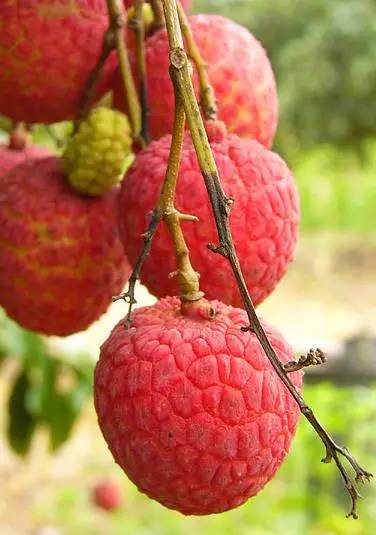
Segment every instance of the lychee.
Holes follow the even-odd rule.
[[[10,145],[2,144],[0,147],[0,177],[6,173],[18,164],[26,160],[31,159],[42,158],[51,155],[51,151],[47,148],[35,145],[29,145],[22,149],[18,149],[14,148]]]
[[[92,499],[94,504],[99,507],[107,511],[112,511],[117,509],[121,506],[123,495],[122,490],[120,486],[116,481],[107,479],[97,483],[92,490]]]
[[[214,122],[208,130],[212,149],[226,195],[235,200],[230,217],[230,223],[237,251],[246,281],[255,304],[259,303],[269,295],[284,274],[293,254],[297,238],[299,215],[298,195],[291,172],[281,158],[255,141],[224,133]],[[217,236],[211,207],[190,136],[186,134],[182,154],[175,205],[181,212],[196,215],[200,220],[195,223],[183,221],[182,226],[190,252],[193,266],[200,274],[200,286],[208,298],[213,299],[220,297],[223,302],[236,306],[243,305],[227,259],[208,250],[207,243],[217,243]],[[120,198],[120,233],[130,262],[135,263],[142,246],[142,235],[147,227],[151,211],[157,202],[167,165],[171,136],[164,136],[139,153],[123,182]],[[141,271],[141,280],[155,296],[177,295],[178,291],[176,277],[168,276],[175,272],[177,267],[171,239],[166,226],[162,223],[153,242],[152,250]]]
[[[91,195],[100,195],[107,191],[121,180],[126,169],[134,159],[131,151],[132,141],[130,124],[126,116],[121,112],[104,107],[99,107],[92,110],[87,119],[80,124],[78,132],[71,137],[63,154],[64,166],[72,186],[78,191]]]
[[[30,122],[54,122],[75,118],[82,103],[84,86],[97,61],[101,51],[104,34],[108,27],[108,14],[105,0],[31,0],[20,2],[8,0],[0,4],[0,112],[16,120]],[[105,66],[98,93],[99,97],[108,85],[108,80],[115,66],[115,55],[112,54]]]
[[[124,255],[117,228],[118,189],[114,188],[104,196],[95,198],[80,195],[71,188],[64,173],[61,159],[54,157],[37,160],[26,161],[5,174],[0,181],[0,304],[10,317],[26,328],[44,333],[64,336],[85,329],[107,309],[113,296],[121,291],[130,271]]]
[[[215,92],[218,108],[218,118],[224,121],[229,131],[244,137],[254,138],[267,147],[271,146],[277,123],[278,105],[275,81],[269,60],[262,46],[245,28],[226,18],[214,15],[196,15],[189,18],[193,34],[204,60],[208,66],[208,75]],[[169,48],[166,30],[160,30],[147,40],[146,45],[147,78],[150,115],[150,130],[153,138],[158,138],[172,131],[174,101],[173,88],[169,75]],[[114,78],[115,103],[122,110],[125,100],[120,78],[117,72]],[[194,74],[194,82],[197,98],[199,94],[197,73]]]
[[[142,492],[166,506],[186,514],[202,515],[221,512],[238,506],[259,492],[274,475],[288,452],[299,418],[298,406],[276,374],[253,333],[239,328],[248,324],[245,311],[214,301],[182,306],[178,298],[165,298],[153,306],[138,309],[133,313],[131,328],[126,330],[122,321],[118,324],[102,347],[95,373],[95,405],[101,429],[115,460]],[[292,349],[277,330],[263,322],[267,335],[279,359],[284,363],[293,359]],[[296,387],[301,388],[302,373],[297,371],[289,376]]]

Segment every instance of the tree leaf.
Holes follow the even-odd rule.
[[[27,402],[27,397],[31,387],[31,383],[25,370],[22,370],[19,374],[14,383],[8,402],[8,415],[9,419],[7,433],[7,437],[10,447],[17,453],[23,456],[27,454],[30,448],[32,437],[36,427],[37,422],[29,408]]]

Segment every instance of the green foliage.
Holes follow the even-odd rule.
[[[75,361],[69,362],[60,355],[55,355],[49,348],[45,340],[37,334],[22,329],[13,322],[1,316],[0,321],[0,352],[4,359],[8,356],[18,359],[19,371],[10,390],[8,405],[8,422],[7,435],[9,444],[14,451],[21,455],[26,455],[30,449],[34,432],[41,426],[47,428],[49,433],[51,450],[56,451],[70,437],[75,421],[79,415],[86,400],[91,396],[92,388],[92,373],[93,363],[86,357],[80,358],[77,354]]]
[[[280,102],[280,123],[276,145],[279,150],[286,153],[303,148],[311,148],[314,144],[324,142],[353,148],[360,147],[365,139],[376,134],[374,95],[376,91],[376,4],[374,0],[274,0],[270,3],[263,0],[237,0],[226,2],[200,0],[195,3],[195,10],[220,13],[236,20],[247,27],[262,41],[270,56],[277,79]]]

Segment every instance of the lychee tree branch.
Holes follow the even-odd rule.
[[[146,68],[145,47],[145,25],[143,17],[143,12],[144,0],[135,0],[134,5],[134,17],[129,21],[128,26],[134,31],[136,44],[136,61],[139,80],[139,96],[141,108],[141,137],[145,145],[150,144],[150,138],[148,122],[148,116],[149,112],[148,107]]]
[[[106,32],[103,39],[102,49],[98,60],[85,85],[78,119],[78,123],[87,116],[95,100],[98,85],[106,62],[111,52],[116,50],[128,108],[129,119],[131,124],[133,138],[138,141],[141,131],[141,109],[130,66],[128,54],[125,42],[126,14],[121,0],[106,0],[109,18],[109,26]],[[78,124],[75,125],[77,130]]]
[[[179,295],[183,301],[196,301],[205,295],[199,289],[199,277],[198,273],[194,271],[190,261],[189,252],[182,230],[181,225],[181,220],[193,221],[197,221],[197,217],[187,214],[183,214],[176,210],[174,203],[184,136],[185,124],[185,113],[183,104],[179,93],[175,89],[175,106],[173,132],[165,179],[163,184],[159,202],[159,208],[169,230],[172,239],[178,267],[176,274],[181,294]]]
[[[326,455],[322,462],[328,463],[333,459],[340,472],[352,501],[352,505],[348,516],[357,518],[356,506],[359,494],[353,481],[342,462],[341,457],[345,457],[355,471],[355,481],[365,482],[371,478],[372,474],[362,469],[355,459],[346,448],[338,445],[320,423],[307,403],[294,386],[271,345],[264,331],[258,318],[244,278],[234,245],[229,223],[230,210],[234,201],[226,196],[223,190],[195,95],[189,71],[188,59],[184,47],[179,21],[176,0],[162,0],[168,34],[170,49],[170,71],[174,86],[181,96],[196,153],[211,203],[219,240],[219,245],[210,244],[209,248],[214,252],[222,255],[229,261],[239,289],[249,321],[249,325],[242,327],[244,331],[250,330],[255,333],[267,357],[278,376],[297,403],[301,412],[313,427],[325,446]]]
[[[204,117],[208,120],[215,120],[217,115],[217,108],[214,90],[209,80],[207,72],[207,65],[203,59],[195,40],[189,24],[188,18],[179,0],[177,1],[178,15],[182,34],[185,40],[188,54],[195,66],[199,81],[200,102]]]
[[[150,0],[150,2],[152,9],[154,17],[154,20],[152,26],[152,32],[155,32],[162,28],[164,28],[165,24],[164,16],[163,7],[161,0]]]
[[[128,106],[128,112],[134,139],[138,139],[141,132],[141,110],[135,85],[130,66],[128,54],[125,42],[124,30],[126,27],[126,13],[123,4],[121,0],[106,0],[110,23],[110,29],[112,30],[115,48],[116,48],[120,72],[123,83]]]

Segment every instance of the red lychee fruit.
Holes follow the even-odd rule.
[[[126,330],[122,321],[118,324],[102,347],[95,373],[95,405],[101,430],[116,461],[141,491],[166,506],[186,514],[202,515],[221,512],[238,506],[259,492],[274,475],[288,452],[299,418],[298,406],[279,379],[253,333],[239,330],[248,323],[245,311],[213,301],[182,307],[178,298],[167,298],[150,307],[140,308],[133,313],[131,329]],[[292,360],[293,350],[275,329],[263,323],[266,334],[282,363]],[[302,373],[289,375],[297,389],[302,385]]]
[[[18,164],[28,159],[46,157],[51,155],[51,151],[49,149],[31,144],[31,138],[29,134],[21,129],[16,129],[10,136],[8,144],[0,144],[0,177]]]
[[[122,489],[118,483],[112,480],[103,480],[96,484],[92,490],[92,500],[95,505],[107,511],[112,511],[117,509],[121,506],[123,497]]]
[[[271,146],[277,123],[278,105],[275,81],[269,60],[263,48],[248,30],[232,21],[221,16],[211,15],[196,15],[189,18],[194,37],[204,59],[208,66],[208,75],[214,89],[217,100],[219,120],[224,121],[229,131],[244,137],[254,138],[267,147]],[[146,50],[148,94],[150,113],[150,129],[152,137],[156,139],[172,131],[174,102],[173,88],[169,75],[169,48],[166,30],[160,30],[147,40]],[[119,75],[116,73],[114,79],[115,104],[122,110],[125,100]],[[198,98],[199,90],[197,74],[194,69],[194,84]]]
[[[113,296],[121,291],[129,273],[129,269],[117,231],[118,189],[114,188],[103,197],[91,198],[80,195],[69,186],[61,160],[55,157],[32,160],[20,164],[3,176],[0,183],[0,303],[10,317],[26,328],[44,333],[64,336],[85,329],[107,309]]]
[[[108,16],[105,0],[60,0],[52,2],[48,0],[31,0],[20,2],[7,0],[0,5],[0,112],[16,120],[30,122],[55,122],[75,117],[82,102],[84,86],[99,57],[102,47],[103,36],[108,26]],[[98,94],[99,97],[108,85],[108,80],[115,66],[115,57],[113,53],[105,66]]]
[[[0,145],[0,177],[18,164],[26,160],[30,159],[43,158],[51,155],[51,151],[44,147],[33,145],[28,146],[24,149],[19,150],[17,149],[13,149],[7,145]]]
[[[223,134],[211,126],[210,138],[216,140],[211,145],[225,193],[235,200],[230,217],[230,224],[236,248],[247,284],[256,305],[269,295],[284,274],[293,254],[297,238],[299,218],[299,205],[297,192],[292,174],[282,159],[253,140],[239,138],[235,135]],[[210,300],[220,297],[224,303],[242,307],[242,302],[227,259],[208,250],[207,245],[218,240],[207,192],[199,168],[190,136],[186,134],[182,153],[176,198],[176,206],[181,212],[196,215],[200,220],[195,223],[183,221],[182,226],[190,252],[193,266],[200,274],[200,286]],[[142,247],[142,235],[147,227],[151,211],[156,204],[167,166],[171,137],[166,135],[139,153],[123,182],[120,198],[120,234],[129,260],[134,263]],[[162,222],[154,239],[151,252],[141,271],[141,280],[155,296],[177,295],[178,290],[176,278],[168,275],[176,271],[177,266],[170,236],[166,226]]]

